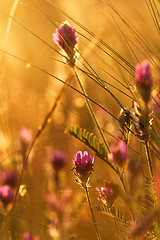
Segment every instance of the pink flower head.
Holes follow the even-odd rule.
[[[141,63],[137,64],[135,68],[135,82],[137,89],[139,92],[143,100],[147,103],[149,101],[151,93],[152,85],[153,87],[153,82],[151,74],[151,69],[149,64],[147,60],[146,60]]]
[[[0,200],[4,203],[2,204],[6,205],[13,201],[14,197],[14,193],[10,186],[8,185],[3,185],[5,186],[1,186],[0,189]]]
[[[31,235],[27,232],[23,234],[23,240],[32,240],[32,239]]]
[[[54,211],[58,211],[60,208],[60,202],[58,200],[56,195],[54,194],[46,194],[45,197],[45,199],[47,203],[49,208]]]
[[[127,149],[127,146],[124,141],[120,140],[118,143],[118,145],[112,144],[111,147],[111,154],[110,152],[108,156],[111,161],[115,163],[120,167],[124,167],[125,166],[129,156],[129,153]]]
[[[22,143],[22,144],[27,145],[29,145],[31,143],[32,139],[32,131],[33,130],[29,129],[23,127],[20,131],[20,139]]]
[[[64,168],[65,165],[67,160],[65,153],[56,151],[51,151],[51,162],[55,171],[58,171]]]
[[[90,174],[92,173],[94,164],[94,157],[91,157],[90,152],[86,151],[85,151],[83,155],[82,151],[78,151],[74,157],[73,161],[74,167],[71,169],[73,170],[75,175],[77,176],[79,180],[78,182],[82,184],[84,186],[88,182]]]
[[[11,185],[9,186],[14,187],[17,183],[17,177],[15,173],[13,172],[15,171],[9,170],[5,171],[4,171],[0,173],[0,182],[4,185]]]
[[[100,200],[105,204],[106,204],[110,207],[111,207],[117,198],[118,196],[117,191],[118,193],[118,186],[117,188],[116,184],[108,182],[107,183],[105,179],[104,181],[104,185],[100,190],[97,186],[96,189],[99,193],[99,200]]]
[[[77,43],[78,39],[76,35],[75,28],[69,25],[68,21],[66,21],[62,23],[60,27],[56,29],[56,33],[53,34],[53,40],[59,47],[65,51],[69,58],[69,60],[73,62],[75,53],[75,46]]]

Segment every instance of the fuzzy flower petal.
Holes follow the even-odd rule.
[[[69,21],[66,21],[62,23],[60,27],[56,29],[56,33],[53,34],[53,41],[63,50],[64,50],[67,55],[69,59],[68,64],[73,65],[74,67],[75,59],[75,54],[76,52],[75,47],[77,43],[78,39],[76,35],[76,33],[75,28],[71,26],[68,22]]]
[[[85,184],[88,182],[90,174],[92,173],[94,164],[94,157],[91,157],[90,153],[87,151],[86,150],[83,154],[82,151],[78,151],[74,156],[73,162],[74,166],[72,169],[73,170],[75,175],[77,176],[79,181],[77,182]]]
[[[8,185],[3,185],[5,186],[1,186],[0,189],[0,199],[3,203],[4,204],[6,205],[13,201],[14,197],[14,193],[10,186]]]
[[[112,144],[111,147],[111,154],[110,152],[108,156],[110,160],[111,161],[115,163],[120,167],[124,167],[125,166],[129,156],[129,153],[127,149],[127,145],[123,142],[125,141],[120,140],[118,143],[118,145]]]
[[[116,200],[118,196],[118,188],[115,183],[106,182],[106,180],[104,180],[104,186],[99,189],[97,186],[96,189],[99,193],[99,200],[103,201],[102,202],[110,207],[111,207]]]
[[[153,80],[151,74],[151,69],[149,64],[147,60],[146,60],[141,63],[137,64],[135,68],[135,84],[137,88],[137,89],[141,96],[143,100],[144,100],[147,104],[149,100],[151,95],[151,91],[153,84]]]

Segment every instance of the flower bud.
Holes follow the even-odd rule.
[[[136,87],[141,96],[145,103],[148,103],[149,100],[151,95],[152,85],[153,87],[153,82],[151,74],[151,69],[149,64],[147,60],[146,60],[141,63],[137,64],[135,68],[135,81]]]
[[[107,205],[106,204],[110,207],[113,205],[116,200],[118,196],[118,188],[115,183],[108,182],[107,183],[105,179],[104,181],[104,185],[100,190],[97,186],[96,189],[99,193],[99,201],[100,199],[103,203],[103,204]]]
[[[8,185],[3,185],[5,186],[1,186],[0,189],[0,199],[3,203],[6,207],[10,202],[12,202],[14,198],[14,193],[10,186]]]
[[[31,235],[27,232],[23,234],[23,240],[32,240],[32,239]]]
[[[74,167],[73,166],[72,171],[74,171],[74,173],[78,178],[78,183],[79,183],[84,187],[85,187],[89,180],[90,174],[92,173],[94,164],[94,157],[91,157],[90,153],[87,151],[85,151],[83,155],[82,151],[78,151],[74,157],[73,161]]]
[[[12,187],[14,187],[17,183],[17,177],[15,173],[13,172],[15,171],[9,170],[5,171],[4,171],[0,173],[0,182],[4,185],[8,185]]]
[[[75,28],[71,26],[70,25],[67,20],[61,24],[60,28],[58,28],[56,29],[56,33],[53,34],[53,41],[62,49],[63,49],[69,58],[69,59],[68,63],[72,66],[74,66],[75,60],[75,46],[77,43],[78,39],[76,35]]]
[[[118,145],[112,144],[111,147],[111,153],[109,153],[108,157],[110,161],[114,162],[114,163],[120,167],[124,167],[126,165],[129,155],[129,153],[127,149],[127,146],[124,141],[120,140],[118,143]]]
[[[63,169],[66,163],[67,158],[66,157],[65,153],[56,151],[52,150],[54,151],[51,151],[51,163],[55,171],[59,171],[59,170]]]

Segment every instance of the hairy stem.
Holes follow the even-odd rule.
[[[102,138],[103,142],[106,147],[109,153],[110,151],[110,150],[105,138],[103,134],[99,124],[97,120],[91,105],[89,99],[87,98],[87,94],[85,90],[79,77],[78,73],[75,68],[73,70],[76,77],[78,81],[78,83],[81,89],[84,96],[85,96],[85,100],[89,111],[93,120],[94,121],[99,132]]]
[[[94,215],[92,207],[90,198],[88,188],[89,187],[85,186],[84,189],[86,193],[86,197],[88,202],[91,214],[93,220],[97,235],[97,239],[100,240],[101,240],[101,239],[97,226]]]

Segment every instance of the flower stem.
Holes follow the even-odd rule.
[[[75,68],[73,70],[76,77],[78,81],[80,87],[84,96],[85,96],[85,99],[87,106],[92,118],[96,125],[98,130],[99,130],[99,132],[103,140],[103,142],[106,147],[109,153],[110,151],[110,150],[105,138],[103,134],[99,124],[97,120],[91,105],[89,99],[87,98],[87,94],[84,88],[77,72]]]
[[[124,189],[127,199],[130,211],[131,215],[133,219],[134,222],[135,220],[135,216],[132,203],[131,201],[131,197],[130,194],[127,189],[126,185],[124,181],[123,175],[121,175],[120,178],[120,180]]]
[[[84,189],[86,193],[86,197],[88,202],[91,214],[93,220],[97,235],[97,239],[100,240],[101,240],[101,239],[97,226],[94,215],[92,207],[90,198],[88,188],[89,187],[85,186]]]

